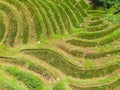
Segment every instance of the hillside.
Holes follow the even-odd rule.
[[[120,22],[112,22],[107,20],[105,16],[106,12],[103,10],[94,10],[87,0],[27,0],[0,0],[0,90],[119,90],[120,88],[120,27]]]

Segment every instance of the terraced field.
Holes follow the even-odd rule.
[[[100,10],[92,10],[91,7],[86,0],[25,0],[0,0],[0,90],[120,90],[120,29],[120,23],[113,23],[107,20],[106,20],[105,15],[103,15],[107,12]]]

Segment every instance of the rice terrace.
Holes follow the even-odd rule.
[[[0,0],[0,90],[120,90],[120,0]]]

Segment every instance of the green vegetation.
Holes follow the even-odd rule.
[[[120,88],[120,34],[120,0],[0,0],[0,90],[119,90]]]
[[[7,72],[16,77],[16,78],[24,83],[25,83],[25,84],[30,90],[34,90],[32,89],[37,90],[39,90],[37,89],[43,90],[43,83],[39,78],[34,76],[31,74],[24,71],[22,71],[14,67],[6,67],[5,70]]]
[[[55,85],[57,86],[54,86],[53,90],[67,90],[66,86],[64,82],[59,82]]]

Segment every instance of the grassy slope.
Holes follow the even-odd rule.
[[[112,23],[105,20],[103,14],[98,15],[101,11],[88,10],[89,15],[87,18],[87,7],[86,3],[81,0],[81,4],[73,1],[75,0],[71,0],[71,2],[63,2],[64,0],[59,1],[59,0],[54,0],[51,2],[46,1],[48,0],[42,2],[41,0],[37,1],[33,0],[28,1],[20,0],[20,2],[16,1],[18,3],[18,6],[15,6],[15,1],[11,0],[11,5],[5,3],[10,9],[16,11],[17,14],[20,15],[24,12],[28,11],[28,17],[26,12],[20,17],[15,15],[15,12],[9,12],[17,18],[13,19],[19,18],[17,22],[18,24],[18,30],[22,30],[21,23],[22,21],[26,26],[22,29],[37,30],[32,32],[24,31],[23,37],[23,42],[28,44],[16,44],[17,40],[21,40],[21,36],[16,36],[15,45],[17,45],[13,47],[9,47],[8,43],[6,44],[0,44],[0,58],[1,62],[0,81],[1,88],[4,88],[4,84],[8,90],[11,89],[17,90],[26,89],[34,90],[32,89],[38,90],[71,90],[74,88],[76,90],[82,89],[80,90],[97,89],[102,90],[107,88],[114,89],[119,85],[119,78],[120,80],[119,70],[120,66],[119,61],[120,60],[119,51],[113,51],[117,49],[115,47],[119,48],[119,27],[114,29],[109,29],[110,25],[113,27]],[[42,55],[43,52],[35,52],[34,49],[49,49]],[[57,8],[51,5],[56,5],[59,9],[64,8],[64,10],[55,15]],[[21,50],[28,52],[30,52],[29,48],[34,50],[30,55],[25,55]],[[25,9],[19,13],[17,10],[20,7]],[[76,70],[83,70],[83,74],[86,75],[81,77],[81,72]],[[83,13],[78,13],[79,9],[77,9],[81,7]],[[82,24],[80,18],[83,15],[84,21]],[[9,72],[8,78],[4,78],[3,76],[8,74]],[[36,42],[34,35],[36,32],[37,42]],[[80,28],[76,28],[76,26],[79,27],[78,22],[80,22]],[[2,19],[0,19],[1,25],[3,25]],[[70,32],[66,30],[70,26]],[[47,31],[36,31],[40,29]],[[0,40],[4,36],[0,35]],[[64,12],[65,19],[62,17]],[[57,1],[61,4],[59,6],[57,3]],[[50,81],[44,78],[50,78]],[[75,85],[75,87],[70,87],[71,85]],[[11,16],[9,15],[10,20],[12,20]],[[2,27],[2,31],[6,28]],[[37,15],[32,13],[33,12],[37,13]],[[47,7],[45,3],[49,4]],[[102,43],[104,44],[98,44],[98,42]],[[31,5],[36,7],[30,7]],[[46,11],[40,11],[44,9]],[[61,62],[65,60],[65,63]],[[31,72],[25,72],[29,70]],[[11,77],[13,79],[7,79]],[[44,85],[43,81],[46,81]],[[48,10],[50,7],[51,11]],[[10,58],[16,58],[14,59],[9,59]],[[19,86],[18,82],[21,83]],[[37,27],[40,25],[42,27]],[[15,30],[17,28],[12,28]],[[44,61],[47,59],[47,62]],[[111,65],[111,68],[108,67]],[[78,40],[78,44],[77,41],[74,40]],[[12,42],[13,46],[13,41],[10,41]],[[11,84],[15,84],[14,86]],[[25,5],[24,7],[23,2]],[[30,38],[34,37],[33,39]],[[51,17],[48,16],[51,15]],[[23,21],[26,20],[26,22]],[[66,20],[66,22],[63,21]],[[22,69],[25,68],[25,70]],[[79,72],[79,74],[76,73]],[[30,18],[30,23],[29,21]]]

